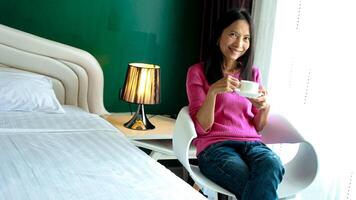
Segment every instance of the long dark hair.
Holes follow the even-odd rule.
[[[223,77],[222,66],[224,58],[219,46],[218,41],[224,29],[231,25],[231,24],[237,20],[245,20],[249,23],[250,37],[250,46],[246,52],[237,60],[237,67],[240,68],[240,78],[246,80],[251,80],[252,69],[254,54],[254,32],[253,23],[250,15],[248,11],[241,9],[239,10],[235,9],[228,12],[221,17],[216,22],[214,26],[214,31],[210,43],[208,56],[204,65],[206,77],[210,85]]]

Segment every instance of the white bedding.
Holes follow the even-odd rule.
[[[0,112],[0,134],[5,134],[9,132],[29,132],[27,131],[36,132],[51,132],[60,130],[61,132],[66,131],[80,131],[78,130],[91,131],[104,130],[108,131],[117,132],[110,124],[103,120],[97,115],[88,113],[77,107],[73,106],[64,105],[62,106],[66,112],[63,114],[51,114],[40,112]]]
[[[53,199],[74,200],[87,199],[100,200],[113,199],[144,200],[175,199],[179,200],[192,199],[206,199],[163,166],[152,159],[133,145],[111,125],[97,115],[87,113],[77,108],[65,106],[66,114],[54,114],[11,112],[0,113],[0,199],[37,200]]]

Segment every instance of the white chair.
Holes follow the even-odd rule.
[[[299,143],[299,148],[294,158],[284,165],[285,169],[285,174],[281,183],[277,191],[280,199],[285,199],[294,197],[299,192],[309,186],[315,178],[318,170],[318,161],[316,152],[311,144],[305,140],[292,124],[283,116],[281,115],[270,113],[268,124],[264,129],[262,133],[263,137],[262,141],[266,144],[285,143]],[[234,196],[232,193],[226,190],[207,178],[200,172],[199,167],[189,163],[188,151],[192,141],[196,136],[195,128],[188,111],[188,107],[183,107],[178,115],[173,133],[173,150],[178,159],[189,173],[192,179],[199,185],[228,196]]]

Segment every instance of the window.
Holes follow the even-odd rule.
[[[302,130],[304,134],[316,147],[320,161],[320,172],[315,185],[301,195],[300,199],[350,199],[355,198],[355,192],[350,189],[355,186],[355,176],[356,162],[351,152],[355,152],[355,143],[356,133],[354,129],[356,108],[355,102],[356,72],[355,56],[356,40],[356,30],[353,26],[356,15],[354,11],[356,2],[344,0],[337,1],[327,0],[291,0],[287,1],[278,1],[276,9],[275,25],[268,81],[268,86],[272,108],[289,115]]]

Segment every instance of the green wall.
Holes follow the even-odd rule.
[[[160,114],[176,114],[181,107],[187,104],[187,99],[185,91],[185,79],[187,68],[192,64],[198,61],[200,36],[200,22],[201,18],[199,1],[189,0],[29,0],[0,0],[0,23],[30,33],[49,39],[64,43],[87,51],[93,55],[101,65],[104,72],[105,83],[104,88],[104,102],[107,109],[112,112],[121,112],[129,110],[129,105],[118,99],[118,94],[124,80],[128,62],[143,62],[161,65],[161,104],[146,106],[146,112]],[[131,106],[134,111],[136,106]]]

